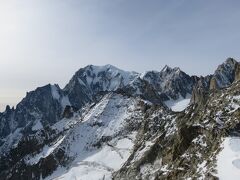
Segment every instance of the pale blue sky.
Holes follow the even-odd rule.
[[[186,72],[190,74],[205,75],[213,72],[217,65],[221,63],[228,57],[240,58],[239,44],[240,40],[240,0],[203,0],[199,1],[195,0],[20,0],[0,0],[0,80],[1,84],[0,91],[0,107],[7,103],[14,104],[24,97],[26,92],[49,83],[58,83],[62,87],[66,84],[76,70],[89,64],[94,64],[98,65],[111,64],[123,69],[141,72],[147,70],[159,70],[166,64],[173,66],[178,66]]]

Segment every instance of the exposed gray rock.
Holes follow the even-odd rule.
[[[219,88],[223,88],[231,85],[235,79],[235,73],[238,63],[237,61],[232,58],[228,58],[224,63],[219,66],[218,67],[213,76],[216,82],[216,87]]]
[[[200,104],[203,99],[205,93],[209,91],[213,90],[213,91],[225,88],[229,86],[233,83],[236,78],[237,81],[238,77],[238,74],[239,62],[238,62],[232,58],[228,58],[223,64],[219,65],[213,75],[209,75],[205,77],[200,77],[200,78],[197,83],[194,84],[193,93],[192,92],[193,95],[191,101],[191,103]]]
[[[179,96],[181,96],[185,98],[187,94],[191,94],[192,92],[193,85],[195,84],[195,77],[192,77],[188,75],[182,71],[178,68],[171,68],[167,66],[165,66],[160,72],[150,71],[145,73],[142,79],[146,81],[153,86],[154,90],[161,96],[163,101],[169,100],[170,98],[175,100],[179,98]]]
[[[16,107],[16,109],[11,109],[7,107],[6,111],[0,116],[0,137],[4,138],[11,133],[12,133],[18,128],[30,128],[30,132],[32,127],[36,121],[40,121],[44,127],[52,124],[58,121],[61,116],[63,109],[60,101],[61,95],[61,90],[57,85],[49,85],[42,87],[38,88],[34,91],[29,92],[26,96]],[[57,92],[53,92],[54,89]]]

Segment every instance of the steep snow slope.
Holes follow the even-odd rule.
[[[110,179],[111,173],[119,169],[128,158],[130,155],[133,147],[136,134],[134,129],[141,121],[137,117],[142,118],[140,109],[137,109],[139,100],[122,96],[122,95],[110,93],[104,96],[104,98],[97,104],[83,117],[82,121],[69,131],[64,139],[61,143],[58,148],[62,148],[65,147],[65,156],[66,156],[73,160],[66,168],[60,167],[49,177],[47,179],[55,178],[66,179],[70,179],[76,177],[81,177],[81,179],[104,179]],[[134,122],[134,126],[128,126]]]

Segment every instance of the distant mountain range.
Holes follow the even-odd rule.
[[[14,108],[7,106],[5,111],[0,114],[0,179],[15,179],[19,180],[32,179],[79,179],[83,180],[134,179],[160,179],[222,179],[240,177],[240,149],[240,63],[229,57],[223,64],[219,65],[214,73],[205,77],[190,76],[179,69],[166,66],[161,71],[149,71],[144,73],[130,72],[119,69],[111,65],[99,66],[90,65],[80,69],[76,72],[67,85],[62,89],[57,85],[47,85],[27,93],[26,97]],[[233,159],[226,159],[230,152],[235,153]],[[223,165],[230,168],[222,168],[223,160],[227,162]],[[227,142],[233,142],[239,144],[235,146]],[[235,168],[234,172],[229,171]]]

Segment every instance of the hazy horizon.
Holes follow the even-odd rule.
[[[123,70],[142,72],[149,70],[161,70],[166,64],[172,67],[179,67],[189,75],[203,75],[212,74],[219,64],[229,57],[234,57],[237,61],[240,57],[240,52],[238,46],[240,38],[239,28],[240,2],[233,0],[226,1],[222,0],[207,1],[173,0],[166,1],[162,0],[145,1],[141,0],[117,0],[113,1],[107,0],[34,0],[1,0],[0,5],[0,21],[1,25],[0,32],[0,80],[2,84],[0,91],[0,111],[5,109],[6,104],[15,105],[25,96],[27,91],[33,90],[37,87],[56,83],[63,88],[77,70],[89,64],[100,65],[111,64]]]

